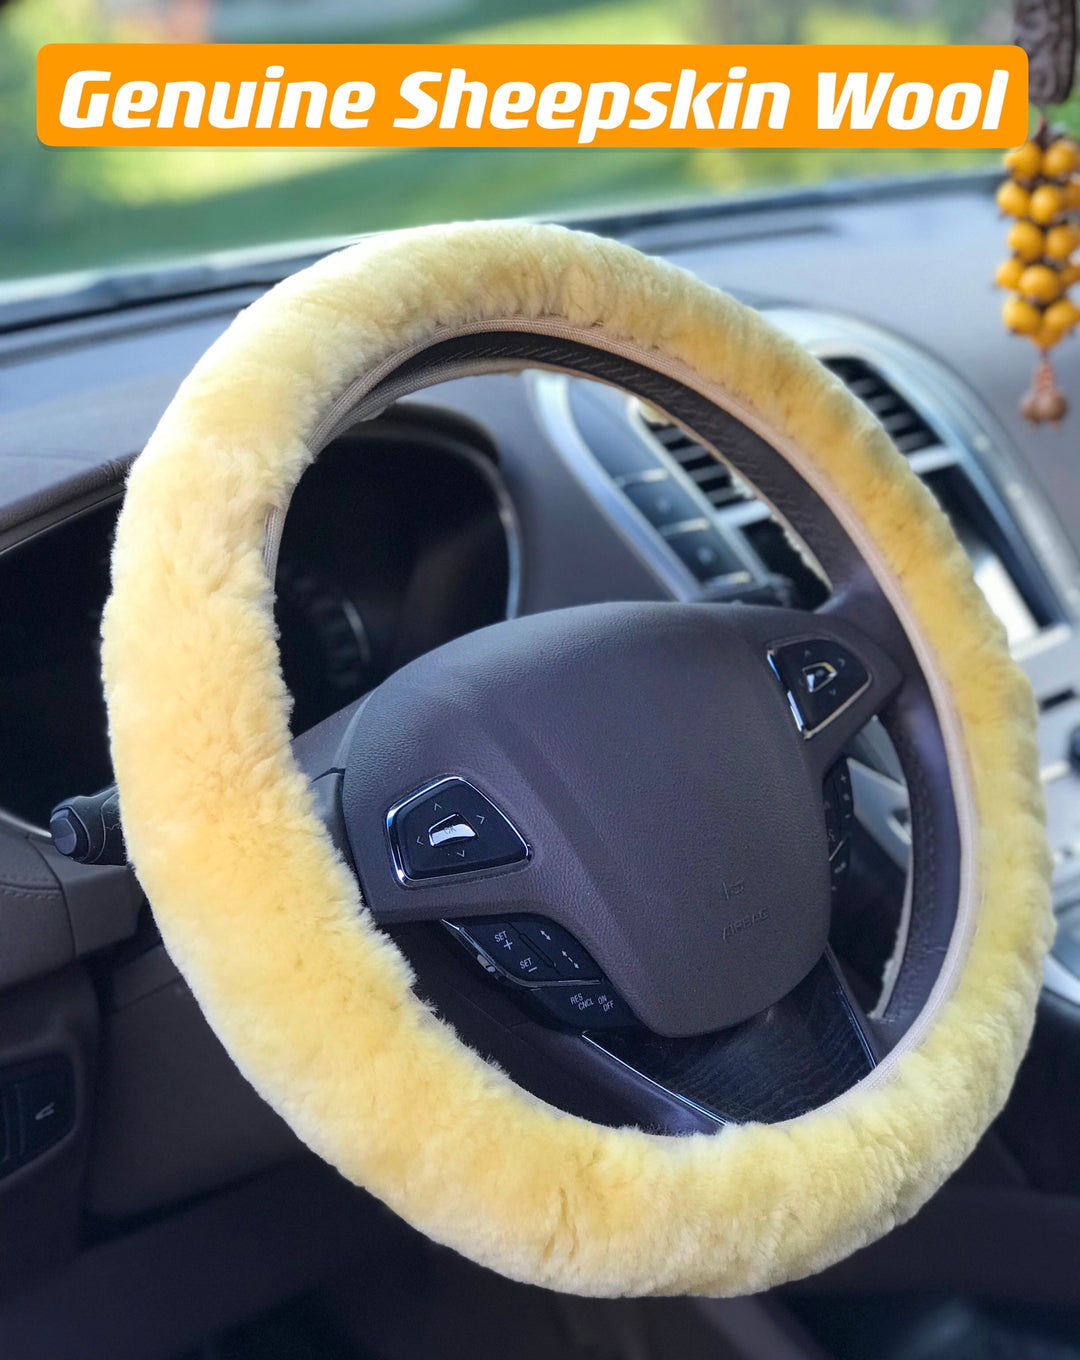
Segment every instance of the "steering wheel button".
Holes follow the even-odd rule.
[[[841,759],[830,769],[823,783],[823,800],[828,848],[831,857],[841,843],[850,835],[854,819],[854,802],[850,774],[846,760]]]
[[[504,814],[475,787],[459,777],[431,784],[392,808],[386,819],[395,874],[403,884],[513,864],[528,859],[528,847]]]
[[[562,985],[535,989],[530,995],[533,1001],[541,1006],[546,1016],[560,1024],[578,1031],[627,1027],[636,1023],[632,1014],[606,980],[584,982],[579,986]]]
[[[588,980],[599,978],[601,974],[596,964],[570,933],[549,922],[526,921],[517,923],[521,934],[552,961],[558,977],[567,980],[575,979]]]
[[[835,803],[835,799],[828,784],[826,784],[826,792],[823,800],[828,848],[830,853],[838,846],[842,838],[842,830],[838,810]]]
[[[461,928],[478,948],[506,974],[522,981],[534,983],[556,981],[559,975],[552,961],[519,931],[509,924],[496,921],[479,920],[462,924]]]
[[[814,663],[803,668],[803,681],[808,692],[812,694],[819,692],[835,681],[837,676],[837,670],[828,662],[823,661]]]
[[[429,828],[427,838],[429,846],[435,848],[448,844],[465,842],[476,839],[477,833],[462,816],[451,815]]]
[[[857,697],[869,684],[869,674],[862,662],[849,650],[833,640],[825,638],[811,638],[776,646],[769,651],[769,660],[774,672],[786,691],[793,714],[805,736],[809,737]]]

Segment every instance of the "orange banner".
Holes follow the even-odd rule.
[[[53,146],[264,147],[1007,147],[1023,142],[1028,130],[1027,57],[1016,46],[814,46],[138,44],[52,44],[38,55],[37,127],[40,140]]]

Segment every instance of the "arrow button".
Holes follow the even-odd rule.
[[[529,858],[529,849],[515,827],[485,794],[464,779],[451,777],[417,792],[390,811],[388,821],[395,874],[403,884],[455,874],[513,865]]]

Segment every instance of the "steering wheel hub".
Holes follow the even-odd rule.
[[[740,607],[612,603],[519,618],[454,640],[395,673],[367,699],[354,725],[343,789],[345,826],[368,904],[381,922],[437,917],[542,915],[577,936],[643,1024],[668,1037],[709,1032],[756,1014],[785,994],[806,974],[825,948],[830,911],[830,877],[820,779],[765,650],[739,632]],[[417,790],[453,775],[491,801],[529,846],[529,857],[469,872],[473,847],[463,828],[455,845],[444,840],[457,812],[469,828],[471,809],[444,798],[421,833],[440,841],[428,853],[460,858],[460,873],[402,883],[384,813]]]

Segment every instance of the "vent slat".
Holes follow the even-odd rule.
[[[646,427],[651,435],[666,451],[716,508],[743,498],[743,493],[735,482],[730,469],[716,459],[710,451],[688,435],[680,427],[669,422],[643,418]]]
[[[910,454],[941,443],[940,437],[916,410],[877,371],[861,359],[843,356],[824,359],[823,362],[878,419],[897,447],[903,454]]]

